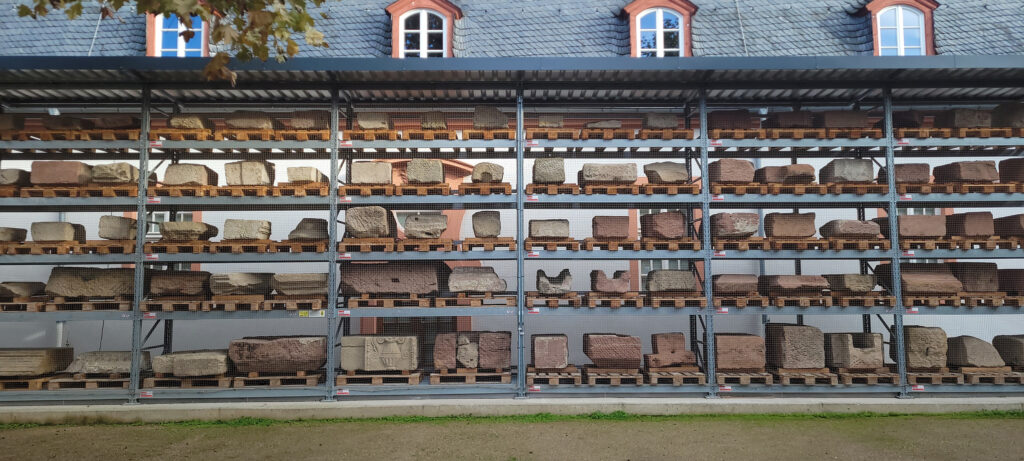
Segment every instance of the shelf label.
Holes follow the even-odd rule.
[[[711,200],[714,201],[725,201],[725,197],[722,195],[718,194],[714,194],[711,196]]]
[[[901,146],[907,146],[911,145],[911,143],[909,139],[905,138],[899,138],[897,139],[896,140],[896,145]]]
[[[140,391],[139,396],[141,398],[152,398],[154,395],[152,391]]]
[[[911,201],[913,200],[913,196],[910,194],[903,194],[899,196],[899,200],[904,201]]]
[[[536,194],[526,195],[526,201],[535,202],[536,202],[540,201],[540,197]]]
[[[527,141],[526,142],[526,147],[536,147],[540,146],[540,142],[537,140],[529,140]]]
[[[922,392],[926,390],[925,386],[920,384],[916,384],[911,386],[911,391]]]
[[[153,320],[157,319],[157,316],[155,312],[147,312],[143,313],[143,319],[149,320]]]
[[[532,385],[528,387],[528,392],[539,392],[541,391],[541,387],[538,385]]]
[[[344,203],[350,203],[352,202],[352,198],[349,196],[340,196],[339,198],[339,202]]]
[[[725,257],[728,255],[727,254],[726,250],[717,250],[713,252],[713,256],[716,257]]]
[[[341,253],[339,254],[338,255],[338,259],[347,260],[352,259],[352,257],[350,253]]]
[[[150,141],[149,143],[149,147],[154,148],[158,148],[163,147],[163,142],[159,140],[154,140],[156,141]]]
[[[717,314],[728,314],[729,312],[729,308],[727,307],[718,307],[716,311]]]
[[[346,396],[350,395],[350,393],[348,389],[337,389],[336,391],[336,395],[341,396]]]
[[[121,315],[121,319],[128,320],[130,320],[132,317],[132,313],[130,312],[123,312]]]
[[[159,259],[159,254],[146,253],[144,257],[146,261],[158,261]]]
[[[352,141],[339,141],[339,147],[353,147],[353,145]]]
[[[732,386],[726,385],[721,385],[719,386],[718,387],[718,391],[721,392],[729,392],[733,391]]]
[[[351,315],[351,311],[349,310],[339,310],[338,313],[339,317],[350,317]]]
[[[527,313],[530,314],[540,314],[541,312],[540,308],[538,307],[530,307],[527,309]]]
[[[147,197],[147,204],[160,204],[161,202],[161,198],[159,197]]]
[[[920,311],[918,307],[911,307],[907,308],[907,313],[910,314],[916,314],[920,313]]]
[[[314,311],[298,311],[298,317],[303,318],[309,318],[326,317],[326,310],[316,310]]]
[[[528,257],[539,257],[540,255],[538,251],[530,251],[525,255]]]
[[[916,254],[914,250],[905,250],[901,253],[905,257],[912,257]]]
[[[708,144],[712,147],[722,147],[723,145],[722,141],[718,139],[711,139]]]

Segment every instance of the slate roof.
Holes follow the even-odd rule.
[[[693,52],[697,56],[817,56],[870,55],[872,51],[871,23],[863,8],[869,0],[692,0],[699,8],[692,21]],[[456,57],[605,56],[625,56],[630,53],[629,26],[621,10],[631,0],[452,0],[465,14],[455,25],[453,51]],[[1024,54],[1024,16],[1020,0],[940,0],[941,6],[933,13],[938,54]],[[331,47],[327,49],[303,47],[302,57],[379,57],[391,55],[391,21],[384,8],[394,0],[331,0],[311,12]],[[83,16],[71,22],[58,12],[36,21],[17,17],[16,5],[25,0],[0,0],[0,55],[86,55],[96,30],[99,8],[88,0]],[[145,54],[145,18],[124,11],[120,20],[102,20],[92,56]]]

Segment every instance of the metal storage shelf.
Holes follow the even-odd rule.
[[[859,306],[821,306],[799,307],[794,306],[778,307],[747,307],[741,308],[729,307],[712,309],[716,315],[831,315],[890,315],[903,312],[900,308],[896,307],[873,306],[869,307]]]
[[[322,262],[330,260],[328,253],[308,253],[301,253],[196,253],[183,253],[175,254],[159,253],[155,254],[151,253],[144,255],[144,263],[196,262],[209,263],[230,263],[253,262],[263,263],[284,262]]]
[[[835,251],[831,250],[750,250],[743,251],[733,250],[713,251],[713,259],[717,260],[722,259],[851,259],[874,260],[887,259],[891,257],[891,252],[879,250],[868,250],[864,251],[848,250]]]
[[[6,211],[17,212],[71,211],[134,211],[138,203],[138,197],[104,197],[82,198],[67,198],[63,197],[51,198],[32,198],[0,198],[0,212]]]
[[[709,314],[710,312],[707,308],[685,307],[681,308],[669,307],[663,307],[655,308],[647,306],[639,308],[622,306],[618,308],[602,307],[566,307],[552,308],[541,306],[537,307],[525,307],[527,317],[534,316],[615,316],[621,317],[645,316],[684,316]]]
[[[604,250],[581,250],[577,251],[567,250],[557,250],[553,251],[541,250],[526,250],[526,260],[567,260],[571,259],[602,260],[647,259],[700,259],[705,255],[701,251],[685,250],[672,251],[668,250],[618,250],[614,251]]]
[[[132,320],[133,316],[133,312],[127,311],[60,311],[58,312],[6,312],[0,313],[0,323],[9,322],[47,322],[70,321],[101,321],[124,320]]]
[[[125,389],[100,389],[92,390],[70,389],[61,389],[63,390],[17,391],[6,391],[0,392],[0,401],[5,402],[58,401],[103,401],[110,400],[125,401],[132,397],[129,390]]]
[[[332,145],[329,141],[181,141],[161,140],[149,142],[149,147],[155,149],[187,149],[215,153],[233,150],[241,150],[245,151],[254,150],[258,152],[272,153],[276,150],[302,150],[306,149],[321,150],[331,149]],[[281,158],[290,155],[280,151]]]
[[[344,196],[338,197],[340,207],[345,208],[349,207],[374,205],[392,209],[421,209],[440,208],[463,209],[492,208],[516,208],[516,195],[496,195],[492,194],[487,196],[481,195],[392,196]]]
[[[69,254],[61,255],[50,254],[46,255],[0,255],[0,265],[54,265],[77,264],[126,264],[133,263],[135,259],[133,254],[86,254],[82,255],[76,254]]]
[[[232,311],[168,312],[160,311],[142,312],[142,320],[193,320],[197,321],[208,320],[231,320],[250,319],[259,320],[282,319],[312,319],[327,318],[327,308],[318,310],[271,310],[248,311],[240,310]]]
[[[626,208],[642,208],[648,205],[652,207],[659,205],[664,208],[679,207],[685,205],[698,206],[700,202],[700,195],[685,194],[671,195],[661,194],[643,195],[619,194],[615,195],[597,194],[588,195],[584,194],[555,194],[551,195],[539,194],[524,195],[524,206],[530,209],[553,208],[599,208],[603,207]]]
[[[977,249],[967,250],[946,250],[942,249],[928,250],[915,249],[913,250],[902,250],[899,255],[903,258],[951,259],[965,258],[974,259],[980,258],[989,259],[1005,259],[1024,258],[1024,250],[1017,249],[1017,250],[1004,249],[988,250]]]
[[[385,252],[351,252],[338,254],[338,261],[386,261],[397,260],[420,261],[445,260],[515,260],[517,256],[516,252],[505,249],[490,251],[481,250],[465,251],[421,251]]]
[[[666,385],[651,385],[647,384],[637,385],[628,385],[624,384],[619,386],[599,385],[591,386],[584,384],[579,386],[562,384],[558,386],[537,385],[527,388],[527,393],[533,395],[556,394],[605,394],[609,395],[626,394],[634,395],[643,394],[659,395],[664,394],[694,394],[707,393],[710,389],[708,385],[682,385],[678,386]]]
[[[716,209],[723,208],[789,208],[806,207],[839,208],[869,207],[882,206],[888,203],[888,194],[827,194],[823,195],[813,194],[794,195],[790,194],[745,194],[741,195],[733,194],[712,194],[711,199],[711,207]]]
[[[163,210],[168,208],[195,210],[222,210],[243,209],[266,210],[327,210],[330,205],[329,197],[308,196],[304,197],[285,196],[277,197],[257,197],[253,196],[237,197],[160,197],[147,197],[147,209]]]

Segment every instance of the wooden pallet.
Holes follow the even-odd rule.
[[[643,299],[638,292],[614,293],[589,292],[584,294],[583,301],[588,308],[606,307],[614,309],[625,307],[641,308],[643,305]]]
[[[771,294],[771,303],[776,307],[785,307],[789,306],[796,307],[808,307],[815,306],[828,307],[832,306],[832,299],[830,296],[814,295],[796,296],[798,295],[783,295]]]
[[[0,140],[9,141],[30,141],[34,140],[49,141],[70,141],[79,140],[78,130],[29,130],[4,130],[0,131]]]
[[[767,139],[822,139],[826,138],[827,130],[823,128],[770,128],[766,129]]]
[[[765,238],[761,237],[747,237],[749,238],[739,239],[715,238],[713,241],[713,248],[718,251],[731,250],[745,251],[750,250],[765,250],[767,246],[767,242]]]
[[[318,385],[323,375],[318,373],[311,373],[299,371],[293,375],[263,375],[259,373],[251,372],[247,376],[241,377],[234,377],[232,380],[232,388],[238,388],[267,387],[273,388],[288,387],[309,387]]]
[[[831,193],[836,195],[845,194],[865,195],[866,194],[888,194],[888,184],[858,183],[828,183],[828,187]]]
[[[874,307],[878,306],[887,307],[896,307],[896,301],[895,297],[887,295],[883,292],[856,293],[833,290],[830,293],[834,304],[841,307]]]
[[[510,183],[463,183],[458,185],[458,195],[486,195],[497,194],[510,195],[512,192],[512,187]]]
[[[0,314],[7,312],[44,312],[46,304],[50,299],[48,296],[37,296],[35,297],[21,297],[0,299]]]
[[[966,237],[952,236],[948,238],[955,242],[957,247],[962,250],[982,249],[983,250],[1008,249],[1017,249],[1019,245],[1019,240],[1012,238],[1002,238],[998,237],[980,238],[972,238]]]
[[[19,194],[21,198],[74,198],[79,197],[79,186],[33,186],[29,187],[20,187]]]
[[[82,299],[55,297],[45,305],[46,312],[72,311],[80,311],[84,312],[95,311],[132,311],[132,301],[129,296],[120,299],[102,300]]]
[[[77,254],[131,254],[135,252],[136,245],[136,241],[132,240],[88,240],[83,244],[75,244],[72,248],[72,253]]]
[[[1024,383],[1024,373],[1014,371],[1008,365],[1003,367],[969,367],[951,368],[951,372],[959,373],[963,374],[965,383],[970,385],[981,384],[1001,385],[1012,384],[1019,385]]]
[[[390,184],[386,185],[343,185],[339,186],[338,196],[352,196],[356,195],[365,197],[370,196],[390,196],[395,195],[395,186]]]
[[[538,292],[535,291],[531,292],[527,292],[525,300],[527,307],[532,307],[543,306],[551,308],[566,307],[578,308],[582,306],[582,299],[577,292],[569,292],[558,295],[543,295]]]
[[[162,139],[173,141],[180,141],[189,140],[202,141],[211,140],[213,137],[213,130],[207,129],[184,129],[162,128],[151,128],[149,131],[149,140],[154,141]]]
[[[669,385],[673,386],[690,385],[706,385],[706,376],[695,366],[679,366],[677,367],[648,367],[644,372],[646,379],[646,383],[652,385]]]
[[[73,250],[81,242],[71,241],[66,241],[62,242],[36,242],[8,243],[6,246],[6,254],[13,255],[36,255],[59,254],[72,254]]]
[[[583,129],[581,132],[580,139],[585,140],[631,140],[635,139],[635,134],[634,130],[628,129]]]
[[[327,297],[305,296],[272,295],[271,299],[266,300],[261,303],[260,309],[264,311],[283,310],[291,311],[304,310],[317,310],[326,309],[327,305]]]
[[[4,185],[0,185],[0,198],[9,198],[20,197],[20,186]]]
[[[949,194],[954,193],[954,189],[953,184],[949,183],[897,183],[896,186],[898,194]]]
[[[964,384],[964,376],[960,373],[952,372],[945,366],[940,368],[924,369],[918,369],[908,368],[907,373],[907,378],[908,384],[913,385],[929,384],[931,385],[954,384]],[[890,371],[895,372],[895,365],[890,365]]]
[[[767,296],[762,296],[756,293],[749,293],[751,294],[740,296],[716,296],[712,299],[714,307],[733,307],[737,308],[752,307],[762,307],[762,308],[770,306],[770,300]]]
[[[883,137],[883,132],[881,129],[865,128],[828,128],[826,131],[826,137],[830,139],[853,139],[866,138],[879,139]]]
[[[571,385],[578,386],[582,385],[583,372],[573,365],[565,368],[551,369],[539,369],[529,365],[526,377],[526,382],[527,386],[540,385],[545,385],[555,387],[561,385]]]
[[[887,367],[873,369],[863,369],[837,368],[832,370],[837,374],[840,384],[845,385],[861,384],[866,385],[877,385],[881,384],[894,385],[899,385],[901,381],[899,374],[891,372]]]
[[[275,139],[275,134],[273,129],[222,129],[214,131],[214,140],[240,141],[271,141]]]
[[[117,373],[109,374],[84,374],[80,373],[69,376],[65,375],[50,380],[46,383],[48,390],[79,389],[128,389],[131,381],[128,374]]]
[[[641,129],[639,132],[639,138],[642,140],[654,139],[655,140],[675,140],[679,139],[686,140],[690,140],[695,139],[695,130],[691,129],[680,129]]]
[[[1008,296],[1004,298],[1005,306],[1010,307],[1024,307],[1024,296]],[[1024,370],[1016,370],[1019,371],[1024,371]]]
[[[395,238],[343,238],[339,245],[338,250],[341,253],[356,252],[371,252],[376,251],[391,252],[395,250]]]
[[[412,140],[428,141],[443,140],[453,141],[458,139],[456,131],[452,130],[404,130],[402,133],[402,139],[407,141]]]
[[[450,307],[507,307],[516,305],[517,299],[516,295],[495,295],[491,293],[469,293],[461,292],[456,294],[456,297],[436,297],[434,300],[434,306],[439,308]]]
[[[766,129],[709,129],[708,134],[711,139],[731,139],[735,140],[752,139],[764,139],[766,136]]]
[[[0,378],[0,391],[40,391],[47,387],[47,384],[50,380],[58,378],[55,376],[38,376],[34,377],[10,377]]]
[[[538,247],[547,251],[555,251],[559,249],[564,249],[574,251],[580,251],[580,241],[566,237],[568,238],[554,239],[526,238],[524,241],[524,249],[528,251]]]
[[[696,195],[700,193],[700,186],[696,184],[653,184],[649,183],[640,185],[640,192],[646,195],[653,195],[657,194],[666,195]]]
[[[955,137],[964,138],[970,137],[977,138],[1013,137],[1015,129],[1011,128],[977,127],[979,128],[954,128]]]
[[[903,294],[903,303],[904,307],[930,307],[947,306],[956,307],[960,306],[961,298],[955,295],[927,294]]]
[[[211,241],[161,241],[144,244],[144,253],[151,254],[193,254],[210,253]]]
[[[620,249],[637,251],[641,249],[641,242],[638,240],[601,240],[593,238],[585,238],[583,242],[583,249],[587,251],[592,251],[596,249],[602,250],[615,251]]]
[[[382,296],[366,294],[362,294],[358,297],[349,297],[346,304],[350,308],[377,307],[389,308],[402,307],[431,307],[433,303],[432,298],[421,297],[416,294],[407,294],[403,295],[397,294],[393,296]]]
[[[831,237],[827,239],[828,243],[828,248],[835,251],[853,250],[857,251],[880,250],[888,251],[891,247],[891,242],[887,239],[852,239]]]
[[[511,372],[507,369],[458,368],[454,370],[439,370],[440,372],[430,374],[430,385],[449,384],[463,384],[494,383],[507,384],[511,383]]]
[[[617,369],[603,368],[591,366],[584,366],[584,375],[587,385],[591,386],[600,385],[618,386],[623,385],[633,385],[640,386],[644,384],[644,376],[639,369]]]
[[[935,239],[911,239],[900,237],[900,247],[902,250],[921,249],[927,250],[942,249],[947,249],[952,250],[957,248],[957,242],[945,238]]]
[[[536,129],[526,129],[526,139],[531,140],[579,140],[580,135],[578,130],[570,129],[551,129],[540,128]]]
[[[774,183],[767,183],[767,193],[773,195],[789,194],[792,195],[803,195],[808,194],[824,195],[828,193],[828,186],[819,184],[796,184]]]
[[[1004,292],[961,292],[957,293],[961,300],[960,305],[966,307],[1000,307],[1004,305],[1007,294]]]
[[[754,183],[742,184],[713,184],[711,186],[711,193],[716,195],[723,194],[745,195],[746,194],[768,194],[768,186],[765,184]]]
[[[680,308],[691,307],[703,308],[707,306],[707,299],[698,292],[650,292],[644,294],[642,304],[656,309],[662,307]]]
[[[223,311],[227,312],[240,311],[260,311],[262,303],[266,300],[265,295],[212,295],[209,301],[202,302],[202,311],[206,312],[213,311]]]
[[[343,132],[343,140],[372,141],[394,141],[398,140],[398,132],[395,130],[347,130]]]
[[[795,369],[778,368],[772,371],[781,385],[838,385],[838,377],[827,368]]]
[[[268,252],[271,244],[276,243],[271,240],[224,240],[217,242],[210,242],[209,247],[209,253],[216,253],[239,254],[254,253],[264,253]]]
[[[438,251],[447,252],[454,251],[455,247],[453,240],[444,238],[430,239],[414,239],[410,238],[408,239],[398,240],[395,244],[395,250],[399,252],[408,251],[428,252],[433,251]]]
[[[971,193],[991,194],[996,193],[1014,193],[1019,189],[1020,185],[1016,183],[953,183],[954,192],[962,194]]]
[[[202,311],[203,303],[209,301],[205,299],[192,299],[185,297],[173,296],[175,297],[156,297],[144,301],[140,306],[140,310],[144,312],[197,312]]]
[[[82,198],[93,197],[135,197],[138,193],[137,185],[104,185],[88,184],[90,185],[70,186],[38,186],[15,188],[11,190],[17,191],[19,197],[24,198],[74,198],[78,197]]]
[[[89,185],[80,186],[78,192],[78,197],[138,197],[138,188],[137,184],[87,184]]]
[[[328,240],[283,240],[279,242],[270,242],[268,251],[274,253],[323,253],[327,251]]]
[[[211,190],[218,186],[201,185],[203,186],[188,185],[186,186],[175,186],[159,185],[156,187],[147,189],[148,196],[189,197],[205,197],[210,195]]]
[[[949,138],[952,134],[952,129],[948,128],[896,128],[896,138],[916,138],[920,139],[931,138]]]
[[[272,186],[264,185],[236,185],[234,186],[223,186],[211,187],[208,191],[208,195],[212,197],[264,197],[271,196],[271,192]]]
[[[649,251],[658,250],[678,251],[683,250],[699,251],[701,248],[701,242],[693,238],[688,238],[669,240],[646,237],[642,237],[640,241],[642,249]]]
[[[316,196],[325,197],[329,195],[329,185],[325,183],[314,183],[281,183],[271,188],[271,195],[275,197],[281,197],[286,196],[297,197]]]
[[[451,187],[445,183],[438,184],[406,184],[394,186],[394,195],[400,196],[413,195],[417,196],[440,195],[446,196],[451,194]]]
[[[462,131],[464,140],[512,140],[516,139],[516,130],[510,129],[487,129],[483,130],[477,129],[467,129]]]
[[[220,375],[216,376],[192,377],[159,376],[143,378],[142,384],[142,388],[147,389],[164,389],[221,388],[227,388],[231,387],[232,377]]]
[[[274,131],[274,139],[277,141],[308,141],[312,140],[325,141],[330,141],[330,129],[280,129]]]
[[[774,382],[774,376],[770,373],[765,372],[764,370],[758,371],[734,370],[716,370],[716,380],[718,385],[750,385],[754,384],[761,385],[772,385]]]
[[[546,195],[569,194],[576,195],[580,194],[581,190],[577,184],[527,184],[525,188],[525,193],[528,195],[535,195],[537,194]]]
[[[640,193],[640,186],[636,184],[584,184],[582,188],[583,193],[587,195],[601,194],[612,195],[624,194],[631,195],[636,195]]]
[[[766,239],[771,250],[796,250],[800,251],[815,250],[827,250],[829,247],[829,240],[814,237],[808,238],[791,238],[769,237]]]
[[[502,248],[506,248],[510,251],[515,251],[517,247],[516,239],[511,237],[495,237],[491,238],[467,238],[462,240],[460,244],[460,251],[471,251],[475,248],[481,248],[485,251],[493,251]]]
[[[412,385],[417,385],[421,383],[421,372],[404,370],[397,372],[372,372],[348,370],[347,371],[340,370],[335,380],[335,386],[360,385],[389,385],[393,384]]]

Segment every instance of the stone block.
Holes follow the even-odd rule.
[[[471,179],[472,183],[499,183],[503,181],[504,169],[501,165],[489,162],[482,162],[477,164],[473,167]]]
[[[127,374],[131,372],[132,351],[92,351],[79,354],[64,371],[73,374]],[[151,369],[150,351],[143,351],[141,357],[140,370],[147,371]]]
[[[816,233],[815,224],[815,213],[768,213],[765,217],[764,229],[766,237],[797,238],[813,237]]]
[[[729,159],[727,158],[714,161],[709,164],[708,175],[712,184],[743,184],[753,182],[755,170],[752,162],[742,159]]]
[[[1001,367],[1006,365],[998,351],[993,345],[981,339],[971,336],[958,336],[947,339],[947,362],[950,367]]]
[[[622,127],[622,122],[619,120],[602,120],[600,121],[595,121],[586,123],[585,126],[586,129],[618,129]]]
[[[237,273],[226,273],[212,274],[209,281],[211,292],[215,295],[263,295],[270,294],[271,290],[271,279],[274,274],[270,273]]]
[[[176,114],[169,117],[167,122],[167,126],[174,129],[189,129],[193,130],[204,129],[209,129],[213,127],[213,124],[207,119],[195,115],[181,114]]]
[[[440,214],[417,214],[407,216],[404,223],[404,230],[406,238],[422,238],[433,239],[440,238],[447,228],[447,216]]]
[[[579,173],[578,178],[580,185],[589,184],[634,184],[637,180],[637,167],[635,163],[621,163],[613,164],[585,163]]]
[[[329,129],[330,121],[330,112],[322,110],[308,110],[306,111],[296,111],[292,113],[290,123],[291,129],[310,130],[318,130]]]
[[[593,238],[601,240],[624,240],[629,238],[630,230],[630,218],[627,216],[594,216],[592,219],[592,234]]]
[[[933,172],[936,183],[960,182],[981,183],[992,183],[1000,179],[994,161],[963,161],[935,167]]]
[[[257,372],[263,374],[292,374],[302,371],[309,372],[318,370],[326,363],[326,338],[322,336],[286,336],[274,337],[250,337],[232,340],[229,345],[228,355],[238,371],[242,373]]]
[[[346,295],[377,294],[414,294],[423,295],[437,292],[439,288],[438,264],[427,262],[406,262],[402,261],[383,264],[348,264],[343,266],[339,273],[341,292]]]
[[[274,120],[267,113],[256,111],[252,111],[238,110],[224,116],[224,122],[227,127],[233,129],[271,130],[275,127]]]
[[[646,290],[649,292],[699,292],[700,290],[693,272],[686,270],[652,270],[647,273],[646,284]]]
[[[418,369],[418,341],[416,336],[367,336],[357,335],[341,337],[340,360],[340,366],[343,370],[362,371],[412,371]]]
[[[98,231],[99,237],[103,239],[118,240],[135,240],[137,236],[137,219],[108,215],[100,216]]]
[[[970,292],[994,292],[999,291],[999,280],[998,267],[996,263],[978,262],[955,262],[953,263],[948,263],[951,273],[960,281],[963,286],[963,291]]]
[[[597,333],[588,333],[583,336],[583,347],[585,355],[593,362],[594,366],[601,368],[623,368],[630,369],[642,367],[642,344],[639,337],[615,334]]]
[[[538,270],[536,274],[536,289],[542,295],[553,295],[555,296],[567,293],[572,291],[572,277],[569,269],[564,269],[556,276],[550,277],[542,270]]]
[[[478,343],[478,366],[482,368],[509,369],[511,364],[511,332],[488,332],[479,332]]]
[[[712,111],[707,114],[708,129],[751,129],[753,125],[751,113],[744,109],[739,109],[735,110],[720,110]]]
[[[543,129],[544,128],[562,128],[564,123],[563,116],[559,115],[539,115],[538,118],[538,127]]]
[[[687,349],[687,343],[684,333],[657,333],[651,335],[652,350],[652,354],[644,354],[644,362],[646,367],[662,367],[685,366],[692,366],[696,364],[696,358],[695,354]]]
[[[93,120],[95,129],[139,129],[141,126],[140,119],[136,117],[124,115],[111,115],[107,116],[99,117]]]
[[[326,297],[328,294],[328,282],[326,273],[284,273],[280,274],[274,274],[271,279],[271,287],[277,295],[294,296]]]
[[[209,288],[211,273],[203,271],[159,271],[153,273],[150,281],[149,294],[153,296],[160,296],[205,297],[209,294]]]
[[[1024,214],[1017,214],[1011,216],[1003,217],[994,219],[994,234],[1002,237],[1024,237]]]
[[[908,325],[904,327],[904,338],[907,368],[911,370],[947,367],[947,334],[940,328]],[[897,352],[895,347],[889,347],[890,359],[897,360]]]
[[[473,213],[471,218],[473,231],[476,238],[491,238],[498,237],[501,232],[501,218],[500,211],[481,211]]]
[[[769,113],[764,122],[764,127],[769,128],[814,128],[814,120],[813,113],[808,111],[798,111],[788,112],[777,112]]]
[[[453,268],[448,281],[448,287],[451,292],[472,292],[476,293],[489,292],[502,292],[506,291],[506,282],[496,274],[494,268],[490,267],[479,267],[464,266]]]
[[[899,237],[903,238],[920,239],[934,239],[943,237],[946,233],[946,216],[942,215],[901,215],[898,219],[898,227]],[[889,238],[890,234],[889,217],[881,217],[871,220],[879,225],[879,229],[884,237]]]
[[[387,130],[391,128],[392,124],[388,114],[379,112],[363,112],[358,114],[356,121],[358,129],[365,130]]]
[[[457,339],[456,356],[456,361],[459,366],[465,368],[477,368],[479,365],[479,350],[478,335],[474,332],[458,333]]]
[[[924,123],[924,114],[918,111],[893,111],[893,126],[896,128],[920,128]],[[876,123],[875,128],[884,129],[885,122],[884,120],[880,120]]]
[[[765,340],[759,336],[749,334],[729,333],[715,333],[715,348],[716,366],[718,370],[728,371],[733,370],[756,371],[765,369]]]
[[[532,238],[547,239],[556,239],[567,238],[570,236],[569,231],[569,221],[566,219],[549,219],[545,220],[529,220],[529,235]]]
[[[239,161],[225,164],[225,177],[228,186],[245,185],[273,185],[275,178],[275,164],[265,161]]]
[[[1016,103],[1004,103],[997,106],[992,112],[992,127],[1005,127],[1020,128],[1024,127],[1024,103],[1014,102]]]
[[[9,114],[0,114],[0,130],[20,130],[24,129],[24,117],[19,115]]]
[[[901,273],[902,293],[907,294],[954,294],[964,291],[962,283],[954,276],[947,265],[939,264],[907,263],[909,264],[901,264]],[[875,269],[875,274],[880,285],[891,291],[893,290],[892,283],[891,269],[888,264],[878,264]]]
[[[0,349],[0,377],[25,377],[46,375],[62,371],[67,368],[74,358],[73,347],[60,347],[58,348],[16,348]]]
[[[155,373],[184,377],[216,376],[226,374],[232,369],[227,350],[198,350],[173,352],[152,358],[152,368]]]
[[[218,185],[218,174],[204,165],[179,163],[167,166],[163,182],[164,185],[175,186]]]
[[[762,183],[806,184],[812,184],[816,180],[814,166],[807,164],[793,164],[782,166],[773,166],[763,167],[755,170],[754,175],[753,182]]]
[[[408,184],[438,184],[444,182],[444,175],[442,161],[434,159],[418,159],[412,159],[407,165],[406,173]]]
[[[93,121],[77,117],[65,115],[54,116],[46,115],[41,118],[40,121],[44,129],[51,130],[75,130],[92,129],[94,125]]]
[[[457,368],[456,354],[457,346],[457,333],[440,333],[435,335],[433,352],[434,368],[440,370],[448,370]]]
[[[45,292],[45,283],[37,282],[20,282],[8,281],[0,283],[0,298],[16,298],[29,297],[43,295]]]
[[[873,291],[876,285],[875,275],[871,274],[828,274],[823,276],[828,282],[829,288],[832,292],[867,293]]]
[[[685,216],[682,212],[675,211],[658,213],[646,214],[640,216],[641,233],[642,237],[658,239],[680,239],[686,237],[686,232],[687,224]]]
[[[223,240],[264,240],[269,239],[272,230],[271,221],[259,220],[226,219],[224,225]]]
[[[628,271],[614,271],[612,278],[608,278],[603,270],[594,270],[590,272],[591,284],[591,290],[606,293],[625,293],[630,291],[630,275]]]
[[[998,291],[1005,292],[1011,296],[1017,296],[1024,295],[1024,269],[998,269],[999,287]]]
[[[7,186],[26,186],[31,183],[30,179],[31,175],[28,171],[17,169],[0,169],[0,185]]]
[[[84,226],[79,224],[64,222],[33,222],[30,228],[33,241],[42,242],[74,241],[84,243],[86,239],[86,232]]]
[[[977,238],[987,238],[994,235],[994,222],[992,212],[970,212],[953,214],[946,217],[946,235]]]
[[[33,161],[31,167],[30,180],[32,184],[39,185],[79,185],[91,183],[92,178],[92,167],[81,162],[71,161]]]
[[[421,129],[428,130],[447,130],[446,118],[443,112],[437,111],[432,111],[421,114]]]
[[[865,221],[838,219],[829,222],[819,228],[819,232],[822,237],[829,238],[850,238],[871,239],[878,238],[881,232],[879,224],[873,221]]]
[[[829,288],[829,283],[823,276],[817,275],[765,275],[759,277],[759,287],[762,294],[795,295],[807,294],[816,295]]]
[[[691,178],[689,173],[685,164],[678,162],[666,162],[647,163],[643,167],[644,173],[648,180],[648,183],[655,184],[684,184],[689,182]]]
[[[1000,161],[998,165],[999,181],[1003,183],[1024,182],[1024,158],[1014,158]]]
[[[675,129],[679,127],[679,118],[677,115],[669,113],[644,113],[643,126],[646,129],[652,129],[656,130],[661,129]]]
[[[835,183],[872,183],[875,177],[873,169],[872,161],[868,159],[835,159],[826,164],[819,172],[819,181],[822,184]]]
[[[790,324],[769,323],[765,325],[766,345],[766,361],[768,365],[773,367],[794,369],[809,368],[825,368],[824,334],[819,329],[811,326]]]
[[[925,163],[908,163],[906,164],[897,164],[894,166],[895,172],[894,180],[896,184],[925,184],[931,182],[931,168],[929,164]],[[887,168],[880,168],[877,182],[880,184],[887,184],[888,180],[888,172]]]
[[[988,110],[964,109],[953,109],[944,111],[936,115],[934,119],[934,126],[941,128],[971,128],[992,127],[992,112]]]
[[[393,183],[392,166],[390,162],[364,161],[360,161],[351,163],[351,184],[358,185],[385,185]]]
[[[836,110],[834,111],[825,111],[817,113],[821,126],[825,128],[864,128],[868,126],[867,111],[843,110]]]
[[[562,334],[540,334],[531,336],[531,363],[535,368],[542,369],[561,369],[569,366],[568,357],[568,339],[566,335]]]
[[[51,296],[74,297],[109,298],[132,294],[134,289],[134,269],[106,269],[86,267],[53,267],[46,285],[46,292]]]
[[[1024,366],[1024,335],[996,335],[993,339],[992,345],[996,348],[1001,358],[1007,366],[1018,367]]]
[[[0,227],[0,242],[24,242],[27,237],[27,230],[22,228]]]
[[[566,178],[563,158],[538,158],[534,160],[532,174],[533,182],[537,184],[561,184],[565,183]]]
[[[508,116],[501,112],[498,108],[489,106],[478,106],[474,108],[473,121],[473,125],[474,129],[508,129],[509,120]]]
[[[712,236],[719,238],[745,238],[754,235],[758,230],[758,215],[755,213],[733,213],[724,212],[711,215],[711,228]]]
[[[125,162],[102,164],[92,167],[92,182],[108,184],[137,184],[139,179],[139,170],[134,166]]]
[[[297,184],[318,183],[328,183],[328,178],[315,167],[287,167],[286,171],[287,175],[287,179],[289,183]]]
[[[327,220],[319,218],[303,218],[297,225],[288,235],[288,240],[327,240],[329,237],[329,232]]]
[[[208,240],[217,235],[219,231],[217,227],[201,222],[160,222],[159,229],[162,240],[173,241],[185,241]]]
[[[725,295],[746,295],[758,292],[758,279],[756,275],[750,274],[719,274],[712,277],[712,286],[713,292],[716,296]]]
[[[392,235],[392,228],[388,225],[391,218],[389,211],[379,206],[369,206],[367,207],[355,207],[347,209],[345,213],[345,230],[346,236],[357,238],[375,238],[386,237]]]
[[[884,345],[882,335],[878,333],[826,333],[825,338],[825,362],[827,367],[834,368],[861,369],[876,369],[884,367]]]

